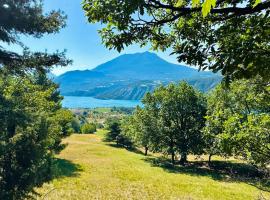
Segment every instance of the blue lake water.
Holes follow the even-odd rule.
[[[91,97],[87,97],[69,96],[65,96],[63,101],[62,102],[63,107],[68,108],[89,108],[108,107],[135,107],[138,105],[142,105],[140,101],[138,100],[104,100],[98,99]]]

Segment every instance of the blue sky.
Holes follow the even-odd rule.
[[[48,50],[48,52],[53,52],[57,50],[63,51],[62,50],[66,49],[68,58],[73,60],[72,66],[61,68],[57,68],[53,70],[53,73],[58,74],[64,73],[65,71],[90,69],[95,67],[122,54],[126,53],[130,53],[143,52],[149,50],[149,47],[141,48],[137,45],[134,45],[127,48],[119,54],[117,51],[110,51],[104,47],[101,43],[101,39],[96,31],[101,28],[101,24],[89,24],[86,19],[83,11],[81,5],[81,0],[44,0],[45,11],[55,10],[62,9],[68,17],[67,22],[67,27],[61,30],[59,34],[47,35],[40,39],[37,39],[29,37],[22,37],[24,44],[34,51],[41,51]],[[158,52],[157,54],[170,62],[177,63],[176,59],[168,54],[171,52]],[[19,48],[20,47],[12,47],[14,51]]]

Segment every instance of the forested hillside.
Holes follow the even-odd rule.
[[[172,82],[176,82],[182,80],[186,80],[200,90],[204,92],[208,91],[218,84],[222,77],[211,72],[200,72],[196,69],[180,65],[170,63],[162,59],[153,53],[146,52],[144,53],[128,54],[120,56],[91,70],[79,71],[74,71],[68,72],[55,78],[55,81],[60,84],[60,90],[62,95],[71,96],[89,96],[104,99],[114,99],[137,100],[141,99],[147,92],[152,92],[158,85],[166,85]]]

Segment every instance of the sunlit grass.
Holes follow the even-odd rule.
[[[107,113],[111,111],[111,108],[109,108],[103,107],[105,108],[100,107],[98,108],[92,109],[95,111],[101,113]]]
[[[63,159],[67,160],[70,168],[72,172],[59,177],[37,189],[41,195],[39,199],[85,199],[136,199],[140,200],[149,199],[199,199],[197,200],[211,199],[215,200],[222,199],[234,200],[241,199],[247,200],[252,199],[256,199],[262,194],[266,199],[270,197],[270,193],[261,191],[256,187],[245,182],[229,180],[225,178],[219,179],[217,174],[211,174],[191,171],[166,168],[154,165],[150,160],[156,157],[146,157],[140,154],[123,149],[113,147],[102,142],[102,137],[106,131],[100,129],[96,135],[73,135],[63,141],[69,145],[59,156],[63,163]],[[68,163],[64,163],[66,167]]]

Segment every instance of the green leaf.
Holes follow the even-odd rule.
[[[196,6],[200,5],[200,0],[192,0],[192,7],[198,7]]]
[[[202,11],[203,17],[206,17],[210,12],[211,8],[216,6],[216,0],[205,0],[205,1],[202,6]]]
[[[177,1],[175,6],[178,7],[182,6],[183,2],[182,0],[179,0]]]
[[[255,4],[254,2],[253,8],[256,7],[260,2],[261,4],[261,0],[255,0]]]

